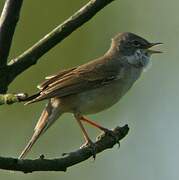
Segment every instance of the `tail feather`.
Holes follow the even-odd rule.
[[[43,111],[34,129],[34,133],[32,137],[28,143],[25,148],[20,155],[19,158],[20,159],[24,158],[31,149],[32,147],[40,136],[55,122],[62,113],[61,109],[60,108],[60,103],[59,99],[55,98],[57,99],[52,98],[54,99],[49,100],[49,102]]]
[[[32,137],[26,146],[24,150],[23,150],[18,158],[19,159],[20,159],[24,158],[31,149],[34,144],[37,140],[41,134],[42,133],[37,131],[35,132],[34,133]]]

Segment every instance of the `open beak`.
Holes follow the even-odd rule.
[[[147,52],[151,54],[162,53],[162,51],[154,50],[149,48],[159,45],[164,43],[156,42],[158,43],[150,43],[150,44],[147,49]]]

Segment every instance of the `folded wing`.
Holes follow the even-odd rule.
[[[35,98],[28,102],[27,103],[27,104],[38,101],[51,98],[54,97],[62,97],[82,92],[102,86],[106,85],[119,78],[118,72],[114,71],[114,68],[110,68],[110,66],[105,66],[105,63],[99,63],[99,59],[98,61],[92,61],[94,62],[79,67],[66,70],[59,73],[58,74],[51,77],[40,85],[37,87],[41,90],[40,91],[36,96]]]

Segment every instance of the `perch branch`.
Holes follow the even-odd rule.
[[[93,156],[92,152],[90,147],[85,147],[83,148],[70,153],[65,154],[64,157],[53,159],[45,159],[42,155],[39,159],[31,160],[26,159],[22,160],[19,160],[14,158],[10,158],[0,157],[0,169],[10,170],[17,171],[21,171],[25,173],[30,173],[34,171],[66,171],[68,167],[70,167],[83,161]],[[105,150],[113,147],[113,146],[127,135],[129,130],[128,125],[126,125],[122,127],[117,127],[113,130],[115,137],[105,134],[100,135],[95,143],[96,149],[96,153],[99,153]]]
[[[63,23],[57,27],[26,51],[16,58],[11,60],[7,66],[7,60],[12,41],[13,36],[17,22],[19,18],[20,11],[23,0],[6,0],[4,8],[1,15],[0,24],[0,85],[0,92],[4,94],[7,90],[9,84],[20,74],[31,66],[36,63],[39,58],[64,39],[80,26],[81,26],[95,15],[99,11],[114,0],[92,0],[83,7]],[[90,147],[86,147],[64,155],[63,157],[55,159],[47,159],[42,156],[38,159],[32,160],[24,159],[26,160],[21,160],[13,158],[0,157],[0,169],[12,170],[17,171],[21,171],[27,173],[35,171],[66,171],[67,168],[79,163],[93,156],[92,151]],[[109,148],[111,148],[118,142],[127,135],[129,129],[127,125],[123,127],[118,127],[113,130],[115,137],[110,135],[106,134],[101,135],[95,143],[96,149],[96,153],[99,153]],[[22,93],[23,94],[10,94],[0,95],[0,104],[10,104],[18,101],[26,97],[26,94]]]
[[[23,0],[6,0],[5,3],[0,19],[0,67],[6,66],[7,60],[9,53],[10,48],[11,46],[12,40],[17,22],[18,22],[20,11],[22,4]]]
[[[46,53],[52,48],[64,39],[74,31],[81,26],[86,22],[89,20],[99,11],[114,0],[91,0],[84,6],[65,21],[54,29],[35,44],[19,56],[16,58],[11,60],[9,64],[10,65],[12,66],[10,74],[11,74],[11,78],[10,76],[11,82],[18,75],[20,74],[31,66],[35,64],[40,57]]]

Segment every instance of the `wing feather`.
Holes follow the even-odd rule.
[[[33,102],[40,101],[44,99],[47,99],[58,96],[59,98],[62,97],[70,95],[75,94],[106,85],[117,79],[119,79],[120,69],[120,68],[116,69],[110,61],[109,62],[108,64],[108,59],[98,59],[97,60],[84,65],[80,66],[77,68],[72,68],[61,72],[42,83],[39,88],[41,89],[39,96],[34,99],[29,103]],[[100,60],[103,60],[103,62],[100,63]],[[107,61],[104,63],[104,60]]]
[[[56,82],[54,81],[62,77],[63,77],[67,74],[77,68],[75,67],[73,68],[72,68],[60,71],[60,72],[54,75],[49,76],[45,77],[46,80],[37,86],[40,90],[41,90],[45,89],[48,85],[54,82]]]

